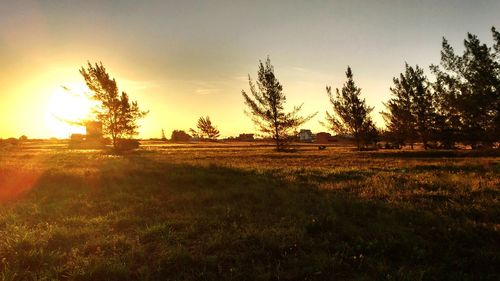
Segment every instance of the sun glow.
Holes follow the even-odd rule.
[[[81,134],[85,134],[85,127],[78,124],[86,120],[91,120],[92,102],[88,97],[89,93],[89,89],[83,84],[72,84],[67,86],[55,89],[48,101],[45,121],[53,137],[62,138],[67,138],[76,133]]]

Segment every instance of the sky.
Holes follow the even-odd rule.
[[[254,126],[246,115],[241,90],[248,90],[248,74],[255,79],[259,60],[270,57],[277,77],[283,85],[289,108],[303,103],[303,115],[318,112],[317,116],[302,126],[315,132],[326,131],[318,122],[325,118],[325,111],[331,109],[325,89],[326,84],[339,89],[345,81],[345,71],[348,65],[352,67],[355,80],[368,104],[375,107],[372,116],[381,127],[383,123],[379,113],[390,96],[391,79],[404,70],[404,63],[417,64],[428,70],[429,65],[439,63],[442,37],[446,37],[457,52],[461,52],[464,38],[468,32],[478,35],[482,42],[492,44],[490,27],[500,28],[500,1],[450,1],[361,1],[357,0],[335,1],[236,1],[207,1],[63,0],[1,0],[0,5],[0,138],[17,137],[24,134],[31,138],[66,137],[72,131],[54,123],[54,113],[70,118],[84,102],[61,103],[61,86],[74,87],[76,93],[83,80],[78,70],[88,62],[101,61],[120,88],[150,113],[142,120],[139,138],[160,137],[162,127],[168,136],[173,129],[187,130],[195,125],[198,117],[208,115],[224,136],[255,132]]]

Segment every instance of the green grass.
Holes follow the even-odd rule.
[[[61,146],[34,143],[0,149],[0,280],[498,280],[500,276],[500,158],[497,153],[441,152],[355,152],[345,148],[330,148],[319,152],[315,147],[301,146],[296,153],[277,153],[265,146],[224,145],[144,146],[140,150],[121,156],[99,151],[68,150]]]

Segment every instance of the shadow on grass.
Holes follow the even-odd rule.
[[[379,158],[455,158],[478,157],[500,157],[500,149],[492,149],[490,150],[427,150],[405,151],[388,151],[366,152],[370,157]]]
[[[297,181],[301,183],[322,182],[329,182],[352,181],[360,181],[374,174],[374,171],[364,170],[346,170],[336,171],[328,173],[324,173],[312,170],[313,171],[307,171],[301,172],[299,171],[295,173]]]
[[[44,173],[27,197],[6,207],[0,214],[0,256],[6,259],[0,273],[22,279],[37,277],[73,280],[329,280],[333,279],[350,280],[498,280],[500,239],[498,232],[470,222],[469,217],[457,219],[432,210],[421,210],[410,205],[386,203],[319,189],[311,183],[283,181],[279,176],[213,165],[201,166],[171,164],[152,160],[145,155],[130,155],[106,160],[97,171],[77,174],[57,169]],[[340,181],[346,179],[360,179],[367,175],[356,173],[338,176],[317,176],[317,180]],[[436,203],[436,210],[444,207]]]
[[[489,167],[485,165],[436,165],[418,165],[411,168],[412,171],[417,172],[437,171],[442,172],[459,173],[464,172],[469,173],[474,172],[479,173],[483,173],[488,171],[492,169],[496,169],[500,172],[500,163],[496,164],[493,164],[493,167]]]

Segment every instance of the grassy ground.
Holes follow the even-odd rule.
[[[500,157],[499,153],[397,151],[355,152],[345,148],[329,148],[323,151],[304,146],[294,153],[275,153],[267,146],[229,145],[145,145],[140,150],[121,156],[99,151],[68,150],[57,144],[30,143],[17,147],[0,147],[0,280],[500,280]]]

